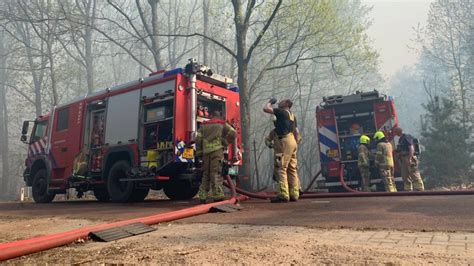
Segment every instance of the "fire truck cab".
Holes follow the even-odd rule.
[[[359,138],[363,133],[372,139],[372,143],[369,147],[371,154],[375,154],[376,145],[373,139],[374,133],[379,130],[384,131],[387,138],[394,145],[392,129],[398,125],[398,120],[393,99],[384,95],[381,95],[377,90],[366,92],[357,92],[354,94],[345,96],[341,95],[336,95],[323,98],[323,102],[316,108],[317,130],[318,136],[322,178],[317,181],[318,188],[327,189],[331,192],[339,192],[344,191],[341,185],[339,176],[341,168],[343,169],[345,183],[351,187],[357,189],[361,189],[361,178],[357,167]],[[373,190],[379,190],[383,189],[383,184],[376,169],[371,166],[371,184]],[[401,178],[396,178],[397,186],[400,186]],[[395,167],[395,176],[398,176],[398,168]],[[373,165],[373,157],[371,161]]]
[[[240,120],[240,108],[238,88],[231,86],[232,80],[214,73],[208,68],[191,60],[185,68],[154,72],[148,77],[99,91],[66,104],[54,107],[50,114],[39,117],[32,121],[24,121],[21,140],[28,144],[28,154],[25,163],[24,179],[27,186],[32,186],[32,192],[35,202],[44,203],[52,201],[56,194],[66,193],[68,189],[75,188],[79,197],[85,192],[91,190],[99,201],[127,202],[144,200],[150,189],[156,190],[163,189],[165,194],[171,199],[187,199],[195,197],[201,180],[200,163],[195,153],[194,137],[202,122],[207,120],[210,112],[219,111],[224,119],[235,128],[238,134],[237,141],[227,148],[228,159],[240,153],[241,147]],[[231,175],[236,175],[241,161],[230,164],[229,159],[224,169]],[[34,124],[29,137],[27,137],[30,122]]]

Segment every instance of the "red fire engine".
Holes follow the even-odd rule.
[[[237,87],[231,87],[231,79],[215,74],[207,67],[197,64],[193,59],[186,67],[152,73],[148,77],[106,89],[54,108],[50,114],[38,117],[35,121],[24,121],[21,140],[29,144],[24,177],[27,186],[32,186],[33,199],[37,202],[44,203],[52,201],[56,194],[66,193],[66,189],[75,188],[80,196],[85,192],[91,190],[99,201],[111,200],[116,202],[141,201],[146,197],[150,189],[157,190],[162,189],[170,199],[191,199],[197,192],[200,181],[199,161],[195,157],[193,139],[201,123],[206,120],[211,111],[220,111],[226,121],[234,127],[238,134],[237,143],[230,144],[227,150],[229,158],[239,153],[241,148],[239,92]],[[231,164],[229,159],[225,169],[230,175],[236,175],[239,162]],[[31,136],[27,138],[29,122],[34,122]]]
[[[337,95],[323,98],[323,102],[316,108],[317,130],[318,134],[322,179],[318,180],[318,187],[327,189],[331,192],[342,191],[339,175],[341,167],[344,167],[344,177],[346,184],[354,188],[360,188],[361,184],[361,178],[357,167],[359,139],[362,134],[368,135],[372,139],[373,135],[377,130],[381,130],[385,132],[387,138],[392,142],[392,146],[395,148],[393,137],[392,129],[398,125],[398,120],[393,99],[390,97],[380,95],[378,91],[374,90],[369,92],[357,92],[354,94],[345,96]],[[376,169],[371,168],[371,184],[376,186],[377,189],[382,189],[383,185]],[[374,155],[376,146],[374,144],[369,147]],[[400,186],[401,178],[396,178],[397,186]],[[397,177],[398,171],[396,166],[395,173]]]

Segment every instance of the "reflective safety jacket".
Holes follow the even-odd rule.
[[[360,144],[358,148],[358,167],[366,167],[368,168],[370,164],[369,157],[369,151],[366,145],[362,144]]]
[[[376,166],[381,167],[394,167],[393,153],[393,149],[391,144],[388,142],[379,142],[377,145],[375,162]]]
[[[236,131],[231,126],[221,119],[214,118],[207,121],[203,122],[200,129],[198,130],[197,135],[195,140],[196,144],[196,150],[198,155],[203,154],[208,154],[217,150],[221,150],[229,144],[233,142],[236,137]]]

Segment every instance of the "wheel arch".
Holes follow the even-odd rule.
[[[114,163],[121,160],[125,160],[128,161],[132,167],[135,161],[135,157],[133,151],[130,147],[126,146],[122,146],[120,147],[113,147],[107,150],[105,157],[104,164],[104,169],[102,177],[104,181],[105,180],[106,180],[109,174],[109,172]]]
[[[46,175],[48,185],[50,180],[51,174],[51,166],[46,159],[47,158],[38,158],[32,165],[29,171],[28,177],[26,178],[26,182],[28,186],[32,186],[33,182],[33,178],[38,171],[45,168],[47,177]]]

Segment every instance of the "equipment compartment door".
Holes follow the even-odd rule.
[[[106,120],[105,140],[105,144],[113,145],[124,144],[137,141],[138,137],[139,118],[140,98],[140,90],[135,90],[129,92],[112,96],[108,100]]]

